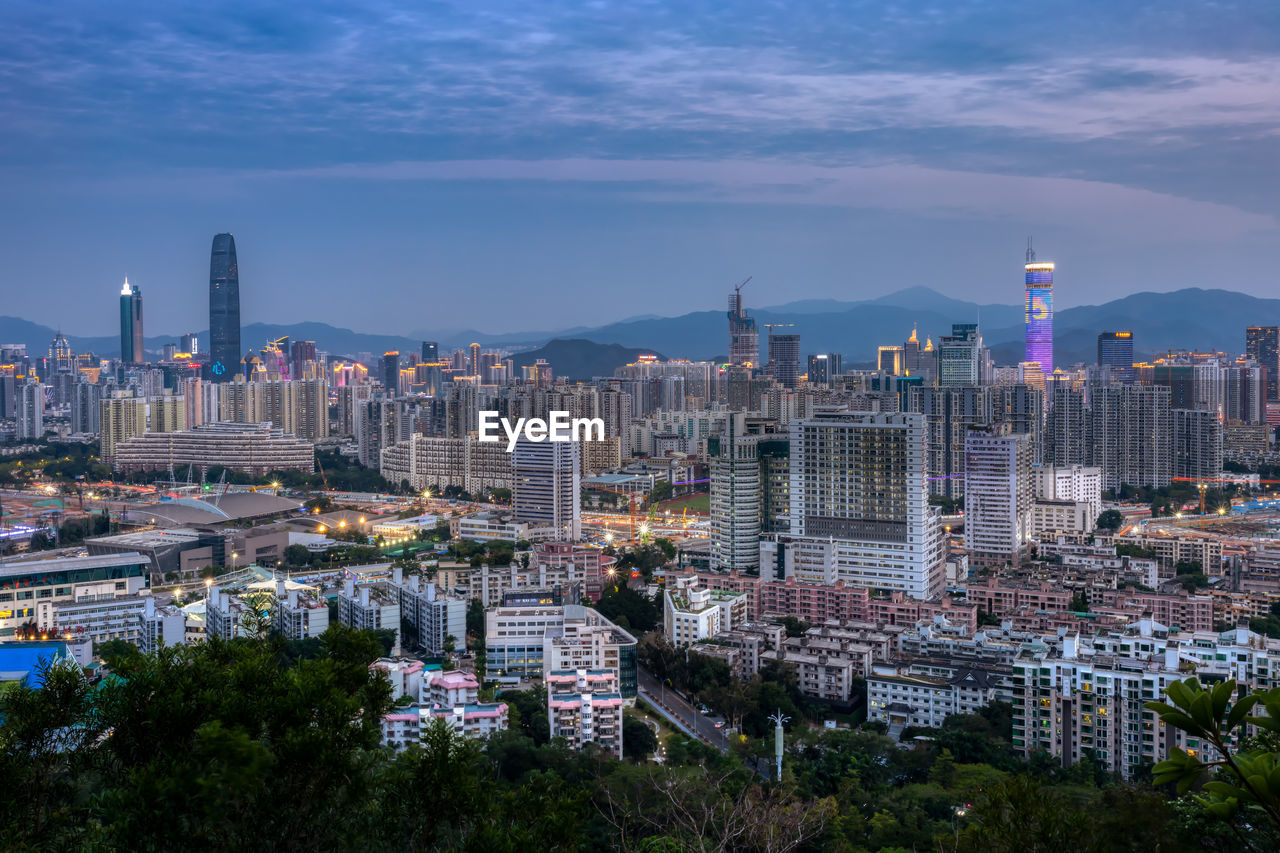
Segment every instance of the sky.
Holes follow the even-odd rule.
[[[1280,3],[1264,2],[802,2],[672,0],[611,2],[203,2],[115,3],[8,0],[0,5],[0,244],[6,263],[0,311],[83,335],[112,333],[122,277],[142,288],[148,336],[207,328],[208,254],[213,233],[231,230],[238,244],[244,322],[324,321],[360,331],[407,334],[461,328],[500,332],[598,325],[631,316],[722,309],[731,286],[749,275],[748,307],[812,298],[865,299],[919,284],[974,302],[1019,304],[1026,237],[1033,234],[1039,258],[1056,261],[1056,305],[1096,304],[1134,291],[1214,286],[1273,296],[1280,248]]]

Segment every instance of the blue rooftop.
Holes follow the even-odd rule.
[[[30,678],[29,686],[38,687],[43,684],[38,671],[42,662],[47,662],[59,658],[70,658],[66,644],[61,642],[15,642],[11,643],[0,643],[0,682],[13,681],[23,682]]]

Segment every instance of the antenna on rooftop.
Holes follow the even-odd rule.
[[[1028,236],[1027,240],[1026,261],[1028,263],[1034,263],[1036,259],[1035,252],[1033,248],[1033,241],[1031,236]]]

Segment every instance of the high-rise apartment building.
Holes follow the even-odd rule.
[[[554,527],[565,540],[577,540],[581,538],[580,475],[581,468],[580,447],[577,442],[533,442],[522,435],[512,453],[513,477],[513,508],[517,519]]]
[[[937,350],[938,384],[942,386],[973,386],[983,384],[986,354],[978,324],[953,324],[951,335],[941,337]]]
[[[759,436],[747,434],[745,415],[732,413],[727,419],[723,433],[707,438],[708,455],[710,459],[711,565],[716,570],[735,570],[754,574],[760,570],[760,544],[763,492],[757,447]]]
[[[1012,434],[1007,423],[990,427],[970,427],[966,433],[964,538],[971,566],[981,568],[1021,563],[1029,552],[1032,493],[1031,471],[1032,457],[1029,436]]]
[[[1105,331],[1099,334],[1097,341],[1097,365],[1109,368],[1111,381],[1128,383],[1134,380],[1134,340],[1132,331]]]
[[[126,277],[121,291],[120,300],[121,361],[126,364],[140,364],[146,361],[143,346],[143,328],[142,299],[140,289],[130,285]]]
[[[269,422],[286,433],[311,442],[329,436],[328,402],[328,382],[320,379],[246,381],[239,379],[219,386],[218,421],[251,424]]]
[[[1222,477],[1224,424],[1216,412],[1200,410],[1172,409],[1173,476],[1204,481]]]
[[[244,355],[241,346],[241,331],[238,268],[234,238],[230,233],[221,233],[213,238],[210,267],[209,300],[210,334],[210,377],[215,383],[228,381],[242,372],[241,361]]]
[[[1170,388],[1158,385],[1147,386],[1112,384],[1094,388],[1090,412],[1090,463],[1102,468],[1104,489],[1117,489],[1122,485],[1161,487],[1170,485],[1172,454],[1170,419]]]
[[[1055,265],[1051,262],[1036,262],[1034,251],[1029,246],[1025,267],[1025,361],[1039,363],[1043,376],[1050,376],[1053,372],[1053,278]]]
[[[993,412],[989,387],[972,386],[919,386],[908,389],[907,410],[923,415],[927,439],[925,446],[929,493],[955,498],[964,494],[964,448],[966,429],[970,426],[980,426],[993,422]]]
[[[1084,464],[1090,459],[1089,440],[1089,423],[1084,391],[1067,385],[1057,385],[1052,389],[1050,408],[1045,420],[1045,434],[1043,459],[1046,464],[1058,466]]]
[[[148,402],[149,416],[149,426],[148,431],[158,433],[179,431],[187,428],[185,403],[182,397],[167,397],[153,398]]]
[[[17,409],[16,414],[17,438],[22,439],[38,439],[44,434],[45,395],[45,385],[34,381],[28,381],[17,388]]]
[[[100,402],[101,398],[100,389],[98,385],[82,380],[73,385],[70,409],[71,431],[76,434],[95,435],[100,432],[101,414]]]
[[[1221,380],[1223,404],[1223,414],[1226,419],[1250,423],[1266,423],[1266,409],[1264,371],[1250,360],[1244,359],[1221,369]]]
[[[115,457],[116,446],[125,441],[145,434],[147,430],[147,408],[145,399],[129,396],[116,396],[111,398],[101,400],[101,410],[100,425],[101,430],[100,449],[100,458],[109,465]]]
[[[1280,400],[1280,327],[1272,326],[1251,326],[1246,328],[1246,355],[1265,371],[1266,400],[1271,401]]]
[[[630,459],[633,454],[631,425],[633,414],[633,402],[631,394],[612,384],[597,391],[598,415],[604,422],[604,438],[619,438],[619,457],[625,461]]]
[[[927,434],[924,416],[916,413],[878,413],[832,412],[790,422],[790,532],[762,535],[761,572],[802,581],[831,584],[837,581],[880,590],[896,590],[916,598],[930,598],[942,592],[945,556],[939,509],[928,504],[925,443]]]

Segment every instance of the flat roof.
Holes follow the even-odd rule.
[[[105,555],[63,558],[48,560],[35,560],[7,563],[0,566],[0,576],[10,576],[35,572],[42,572],[124,566],[138,564],[151,566],[150,558],[138,552],[125,552]]]

